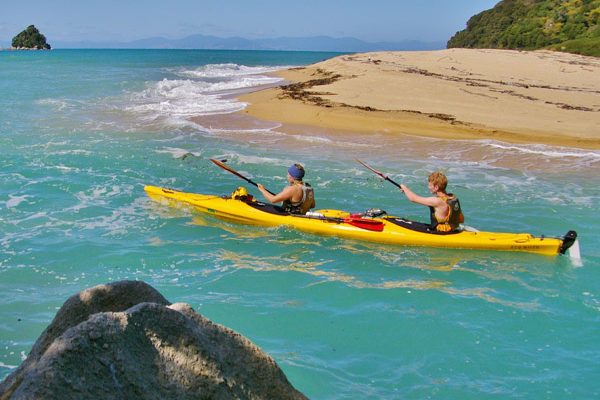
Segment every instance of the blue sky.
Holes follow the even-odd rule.
[[[469,17],[494,6],[499,0],[298,0],[291,1],[279,0],[120,0],[26,0],[22,2],[14,1],[3,1],[0,10],[0,43],[9,44],[13,37],[32,23],[45,35],[50,45],[53,41],[128,41],[159,36],[171,39],[181,38],[194,34],[200,34],[227,37],[237,36],[250,39],[284,37],[301,37],[323,35],[334,37],[354,37],[368,42],[413,40],[430,41],[446,41],[457,31],[463,29]]]

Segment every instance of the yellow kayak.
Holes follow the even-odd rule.
[[[282,211],[280,207],[253,199],[244,188],[239,188],[230,196],[204,195],[145,185],[145,190],[149,197],[169,205],[189,204],[199,211],[216,216],[221,219],[246,224],[274,227],[283,225],[290,226],[302,231],[323,235],[331,235],[346,238],[399,245],[507,251],[528,252],[549,255],[564,254],[576,242],[577,235],[575,231],[570,231],[562,238],[535,237],[527,233],[502,233],[465,230],[447,233],[428,230],[430,225],[393,216],[368,214],[353,214],[339,210],[323,209],[303,215],[291,215]]]

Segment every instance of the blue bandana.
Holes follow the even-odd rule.
[[[288,173],[295,179],[301,180],[304,176],[305,173],[294,165],[293,165],[288,169]]]

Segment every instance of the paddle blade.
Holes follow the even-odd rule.
[[[401,190],[403,190],[402,189],[401,185],[394,181],[390,178],[384,174],[372,168],[357,158],[355,156],[355,160],[370,170],[383,178],[396,186]]]
[[[243,176],[234,170],[230,168],[221,162],[217,160],[211,158],[210,161],[211,161],[218,166],[241,178],[245,180],[247,180],[247,178]]]
[[[357,227],[368,230],[377,231],[381,232],[384,228],[384,222],[367,219],[344,218],[343,221],[344,222]]]
[[[250,179],[242,175],[236,171],[225,165],[221,162],[217,160],[211,158],[210,160],[215,164],[220,167],[239,177],[244,180],[253,185],[258,187],[258,184],[253,181]],[[272,195],[276,195],[274,193],[265,188],[266,191]]]
[[[356,162],[357,161],[365,167],[378,175],[385,179],[387,179],[387,176],[380,172],[367,165],[367,164],[363,162],[359,159],[355,157]]]

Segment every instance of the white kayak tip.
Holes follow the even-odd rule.
[[[577,267],[583,266],[583,264],[580,251],[579,241],[575,240],[572,245],[568,250],[570,259],[574,266],[579,266]]]
[[[480,232],[479,230],[471,226],[466,225],[462,224],[460,225],[462,229],[462,230],[470,232]]]

